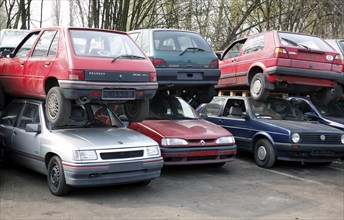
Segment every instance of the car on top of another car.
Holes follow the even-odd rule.
[[[155,68],[145,54],[125,32],[100,29],[69,27],[48,27],[31,31],[9,56],[0,59],[0,100],[11,96],[16,97],[26,97],[45,100],[47,104],[46,109],[48,121],[60,126],[68,121],[72,102],[83,103],[112,103],[125,103],[125,113],[130,121],[139,121],[144,119],[148,113],[149,101],[155,94],[158,87]],[[4,108],[5,103],[1,102],[0,108]]]
[[[326,104],[340,96],[343,91],[344,77],[342,73],[342,59],[339,53],[332,48],[322,39],[316,36],[298,33],[279,31],[270,31],[256,34],[236,40],[228,46],[220,56],[219,64],[221,72],[221,76],[216,87],[219,90],[249,89],[252,97],[256,100],[263,100],[268,96],[270,91],[288,93],[291,95],[310,95],[313,102],[318,103]]]
[[[312,121],[305,120],[302,115],[297,114],[297,113],[288,100],[276,97],[269,97],[264,101],[256,101],[252,97],[232,96],[216,96],[210,103],[200,105],[197,110],[206,120],[222,126],[234,135],[238,149],[239,150],[252,152],[256,163],[259,167],[270,168],[275,164],[276,160],[297,161],[303,163],[317,163],[328,164],[340,158],[344,157],[344,131]]]
[[[169,90],[170,94],[180,96],[186,100],[194,98],[199,103],[210,102],[216,93],[214,87],[218,82],[220,74],[217,56],[205,39],[198,33],[193,31],[173,29],[142,29],[129,31],[128,33],[144,51],[151,60],[155,67],[157,72],[157,79],[159,86],[159,91]]]

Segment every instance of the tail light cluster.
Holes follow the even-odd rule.
[[[278,58],[289,58],[289,56],[288,51],[284,48],[277,47],[275,50],[275,56]]]
[[[342,65],[343,64],[342,57],[341,58],[340,54],[338,54],[334,57],[333,64]]]
[[[150,59],[152,63],[155,67],[167,67],[167,65],[166,61],[160,58],[150,58]]]
[[[79,81],[85,80],[85,74],[83,70],[70,70],[69,73],[69,80],[81,80]]]
[[[213,69],[218,69],[219,67],[219,60],[217,59],[213,60],[212,60],[210,64],[210,68]]]

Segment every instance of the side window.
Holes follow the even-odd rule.
[[[16,53],[15,53],[14,57],[20,58],[24,58],[28,57],[30,51],[39,33],[40,32],[34,32],[36,33],[32,33],[20,47]]]
[[[16,104],[11,105],[3,114],[0,120],[0,124],[2,124],[10,126],[14,126],[18,117],[19,114],[23,106],[24,105],[20,103],[16,103]]]
[[[242,46],[243,48],[244,42],[245,41],[240,41],[236,43],[226,52],[226,53],[223,58],[223,60],[228,59],[235,57],[237,57],[240,53]]]
[[[229,117],[241,117],[246,111],[245,105],[243,100],[228,100],[227,104],[226,105],[224,110],[224,114],[222,115]]]
[[[262,51],[264,48],[264,35],[258,35],[260,36],[253,37],[248,40],[247,41],[243,50],[243,54],[248,54],[250,53]]]
[[[223,104],[217,103],[209,103],[209,105],[208,103],[202,112],[202,114],[217,116],[219,115],[222,105]]]
[[[56,55],[57,51],[58,38],[58,34],[55,34],[54,38],[50,47],[48,55],[50,57],[54,57]]]
[[[20,119],[19,124],[19,128],[25,129],[26,125],[32,123],[38,123],[40,122],[39,117],[39,113],[38,115],[39,109],[38,111],[38,106],[33,104],[27,104]]]
[[[32,56],[35,57],[46,57],[52,44],[52,42],[57,31],[44,31],[37,43],[33,52]]]

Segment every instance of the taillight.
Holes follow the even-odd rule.
[[[156,72],[151,72],[150,75],[150,81],[153,82],[157,81]]]
[[[85,80],[85,75],[83,70],[70,70],[69,73],[69,80]]]
[[[289,56],[287,50],[284,48],[276,48],[275,51],[275,56],[278,58],[289,58]]]
[[[334,59],[333,64],[342,65],[343,63],[342,59],[340,55],[341,54],[337,54]]]
[[[215,69],[219,68],[219,60],[217,59],[213,60],[212,60],[210,64],[210,67],[211,69]]]
[[[159,58],[150,58],[150,59],[152,63],[155,67],[166,67],[166,63],[163,59]]]

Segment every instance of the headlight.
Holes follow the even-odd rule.
[[[148,147],[147,148],[147,156],[153,156],[160,155],[160,150],[159,146],[150,146]]]
[[[75,150],[77,151],[73,151],[73,159],[78,161],[87,160],[97,160],[97,155],[95,151],[93,150]]]
[[[292,136],[292,140],[294,143],[298,143],[300,140],[300,134],[298,133],[293,133]]]
[[[344,144],[344,133],[341,137],[341,143]]]
[[[184,145],[188,145],[188,142],[185,140],[178,138],[163,138],[161,142],[161,145],[166,146],[173,146]]]
[[[233,136],[228,136],[230,137],[221,137],[216,140],[216,144],[230,144],[235,143],[235,140]]]

